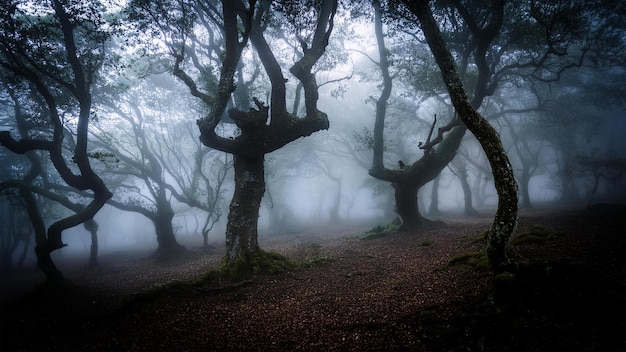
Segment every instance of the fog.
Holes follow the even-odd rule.
[[[178,243],[190,250],[223,246],[230,204],[235,187],[232,155],[202,145],[196,121],[207,113],[207,107],[191,94],[189,86],[163,69],[155,71],[135,53],[148,49],[138,42],[120,52],[125,67],[114,67],[102,74],[104,83],[93,88],[94,108],[88,139],[92,165],[114,196],[96,215],[98,256],[124,251],[140,251],[145,256],[159,248],[157,222],[172,214],[171,228]],[[381,94],[380,60],[371,17],[352,22],[342,13],[322,63],[315,67],[319,96],[317,108],[328,115],[331,127],[297,139],[265,155],[265,189],[259,213],[258,230],[261,241],[274,236],[305,236],[309,232],[358,233],[376,225],[390,223],[396,219],[393,183],[374,179],[371,174],[376,103]],[[624,174],[626,120],[623,97],[624,67],[612,67],[564,69],[557,80],[522,78],[506,80],[484,98],[480,111],[498,131],[519,181],[523,209],[557,206],[580,207],[599,202],[624,202],[626,193]],[[384,167],[393,171],[418,161],[426,154],[421,146],[432,139],[455,115],[426,46],[390,25],[385,27],[394,83],[384,127]],[[477,216],[493,216],[498,200],[487,160],[475,138],[467,132],[453,160],[439,172],[436,189],[432,179],[420,186],[416,201],[421,215],[435,220],[469,215],[467,192]],[[35,235],[18,192],[6,186],[1,195],[5,265],[10,267],[21,260],[33,266]],[[46,227],[76,211],[71,206],[85,207],[91,196],[66,188],[44,152],[38,155],[45,168],[41,189],[34,189]],[[258,55],[249,44],[242,54],[238,84],[249,83],[244,104],[232,96],[229,105],[252,106],[252,96],[269,105],[272,88],[267,73],[262,71]],[[288,72],[291,56],[301,55],[293,45],[295,38],[272,32],[267,35],[286,78],[286,105],[295,107],[294,113],[302,117],[307,107],[301,102],[300,81]],[[83,224],[62,231],[62,242],[67,245],[53,252],[54,258],[89,258],[92,239]],[[30,170],[27,157],[2,149],[2,183],[21,178]],[[2,128],[17,135],[18,127],[12,108],[20,105],[35,112],[38,108],[10,95],[7,87],[3,92]],[[63,156],[70,161],[78,117],[68,108],[65,126],[68,137]],[[217,128],[220,138],[238,139],[243,131],[226,118]],[[46,187],[73,204],[65,205],[46,195]],[[111,87],[117,85],[126,87],[112,100]],[[170,44],[152,39],[157,52]],[[215,64],[209,56],[207,67],[217,72]],[[41,126],[41,136],[48,136],[50,132]],[[196,76],[198,68],[186,68]],[[76,171],[76,164],[67,167]]]

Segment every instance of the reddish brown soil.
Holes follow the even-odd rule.
[[[516,298],[494,302],[494,280],[490,274],[461,266],[447,266],[450,259],[461,254],[482,250],[483,244],[471,240],[488,228],[491,218],[445,220],[445,224],[417,233],[404,233],[363,240],[358,232],[340,235],[318,234],[273,238],[262,243],[262,248],[313,264],[275,276],[257,276],[250,279],[195,288],[170,285],[171,289],[139,299],[131,294],[178,279],[192,279],[217,266],[221,256],[221,247],[209,253],[197,253],[178,263],[159,264],[127,254],[103,256],[99,268],[74,270],[65,273],[73,284],[62,288],[40,287],[22,294],[34,281],[25,278],[2,282],[3,295],[22,296],[4,303],[1,310],[0,350],[123,351],[292,351],[414,350],[425,351],[450,350],[466,351],[507,349],[525,351],[577,346],[583,349],[624,350],[624,305],[626,214],[622,207],[591,211],[535,211],[522,214],[518,233],[523,233],[535,224],[543,224],[561,233],[546,242],[519,245],[520,255],[533,263],[583,263],[587,272],[600,273],[602,285],[612,285],[607,294],[617,296],[610,307],[594,306],[584,319],[561,314],[545,304],[539,294],[516,293]],[[613,315],[603,324],[603,309],[612,310]],[[581,301],[603,301],[593,294]],[[556,287],[557,297],[568,298]],[[519,282],[526,280],[520,271]]]

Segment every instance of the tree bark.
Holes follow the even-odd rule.
[[[409,180],[409,182],[405,181],[397,182],[393,183],[396,210],[401,220],[400,229],[404,231],[409,230],[417,230],[422,223],[422,218],[419,213],[417,200],[418,186]]]
[[[441,71],[445,83],[454,107],[462,120],[480,143],[489,161],[491,166],[499,201],[494,221],[488,233],[487,240],[487,253],[491,268],[495,271],[500,264],[508,260],[507,247],[509,240],[517,228],[518,194],[517,184],[508,158],[499,138],[497,131],[474,109],[467,96],[456,69],[454,60],[441,34],[430,9],[429,1],[418,1],[412,2],[405,0],[405,5],[417,16],[429,46]],[[495,11],[494,16],[502,15],[502,12]],[[498,22],[497,18],[494,22]]]
[[[250,158],[234,155],[235,187],[229,210],[227,227],[226,232],[226,255],[224,259],[228,266],[232,266],[238,258],[248,258],[258,253],[260,249],[258,242],[258,220],[261,201],[265,191],[264,166],[264,156],[259,156]]]

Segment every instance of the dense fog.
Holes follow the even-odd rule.
[[[202,94],[210,96],[218,93],[223,37],[219,25],[197,22],[182,52],[177,52],[177,33],[151,37],[149,33],[167,30],[147,22],[145,31],[137,35],[131,25],[110,33],[106,43],[91,44],[99,38],[84,38],[78,45],[93,46],[91,57],[83,52],[80,60],[96,60],[91,83],[92,106],[87,136],[89,163],[113,195],[93,217],[97,225],[97,255],[140,249],[145,257],[163,244],[157,230],[173,232],[175,240],[186,249],[196,251],[223,246],[229,218],[229,206],[235,189],[233,153],[208,147],[201,139],[197,121],[213,111]],[[382,145],[376,145],[374,129],[383,87],[382,63],[372,8],[359,15],[348,6],[339,8],[328,45],[314,68],[319,99],[315,108],[328,115],[329,129],[321,128],[264,154],[265,187],[258,217],[259,240],[281,235],[286,240],[313,232],[339,233],[364,231],[374,226],[397,221],[393,183],[370,176],[374,148],[381,148],[384,168],[398,171],[411,166],[427,154],[437,152],[437,143],[430,151],[422,148],[440,134],[444,139],[452,133],[444,129],[456,116],[432,56],[417,26],[413,28],[388,16],[382,25],[392,86],[386,107]],[[551,207],[584,207],[594,203],[625,202],[626,148],[625,71],[622,59],[593,47],[582,49],[573,37],[553,45],[570,47],[564,55],[545,54],[544,65],[527,70],[520,60],[543,55],[542,45],[499,50],[507,39],[504,33],[492,43],[488,90],[476,106],[498,133],[509,158],[519,186],[521,211]],[[33,149],[27,153],[1,148],[0,228],[3,274],[35,264],[35,233],[23,192],[32,193],[46,228],[86,207],[94,196],[89,187],[68,186],[45,150]],[[453,159],[417,188],[418,214],[429,219],[493,216],[499,201],[489,163],[474,135],[466,131]],[[0,129],[15,139],[49,140],[55,133],[48,117],[52,111],[41,92],[18,75],[19,59],[6,54],[13,46],[3,44],[0,104]],[[236,125],[227,111],[233,107],[245,112],[266,107],[272,115],[275,89],[264,60],[258,53],[259,39],[253,38],[244,46],[234,79],[235,87],[214,132],[224,141],[240,141],[243,125]],[[308,111],[301,80],[288,70],[304,54],[298,42],[312,39],[314,20],[283,16],[284,28],[274,22],[263,33],[285,78],[285,109],[302,120]],[[80,105],[61,82],[74,74],[59,69],[48,76],[63,126],[62,156],[70,172],[81,173],[74,154],[80,139]],[[62,230],[63,247],[52,251],[54,260],[79,256],[87,263],[95,237],[82,224]],[[465,59],[464,81],[472,97],[480,70],[472,55],[464,57],[466,40],[449,42],[459,68]],[[471,30],[444,18],[450,13],[440,12],[441,28],[451,38]],[[45,55],[46,46],[61,43],[58,37],[31,39],[42,47],[29,53],[33,58]],[[171,72],[182,70],[203,92],[195,94],[190,84]],[[30,16],[47,16],[24,4],[23,12]],[[211,35],[218,49],[199,45]],[[305,20],[306,24],[294,29],[285,24]],[[40,168],[35,178],[28,176],[35,164]],[[132,20],[146,20],[138,9]],[[43,64],[32,71],[53,70]],[[269,117],[264,123],[268,127],[274,122]],[[2,144],[10,145],[6,134]]]

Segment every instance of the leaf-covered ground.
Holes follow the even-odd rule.
[[[193,287],[177,280],[192,280],[208,270],[218,266],[222,248],[208,253],[196,253],[177,263],[158,264],[147,258],[124,253],[104,256],[98,269],[65,269],[72,284],[61,288],[31,287],[40,277],[4,280],[1,285],[3,302],[1,310],[0,350],[5,351],[298,351],[408,350],[427,351],[551,351],[555,350],[626,351],[626,292],[626,211],[624,207],[598,206],[587,210],[539,210],[522,214],[516,242],[520,257],[516,265],[494,278],[484,270],[480,237],[490,224],[490,218],[445,219],[445,223],[418,233],[400,233],[363,239],[361,233],[321,234],[276,237],[262,242],[263,247],[300,261],[300,267],[281,274]]]

